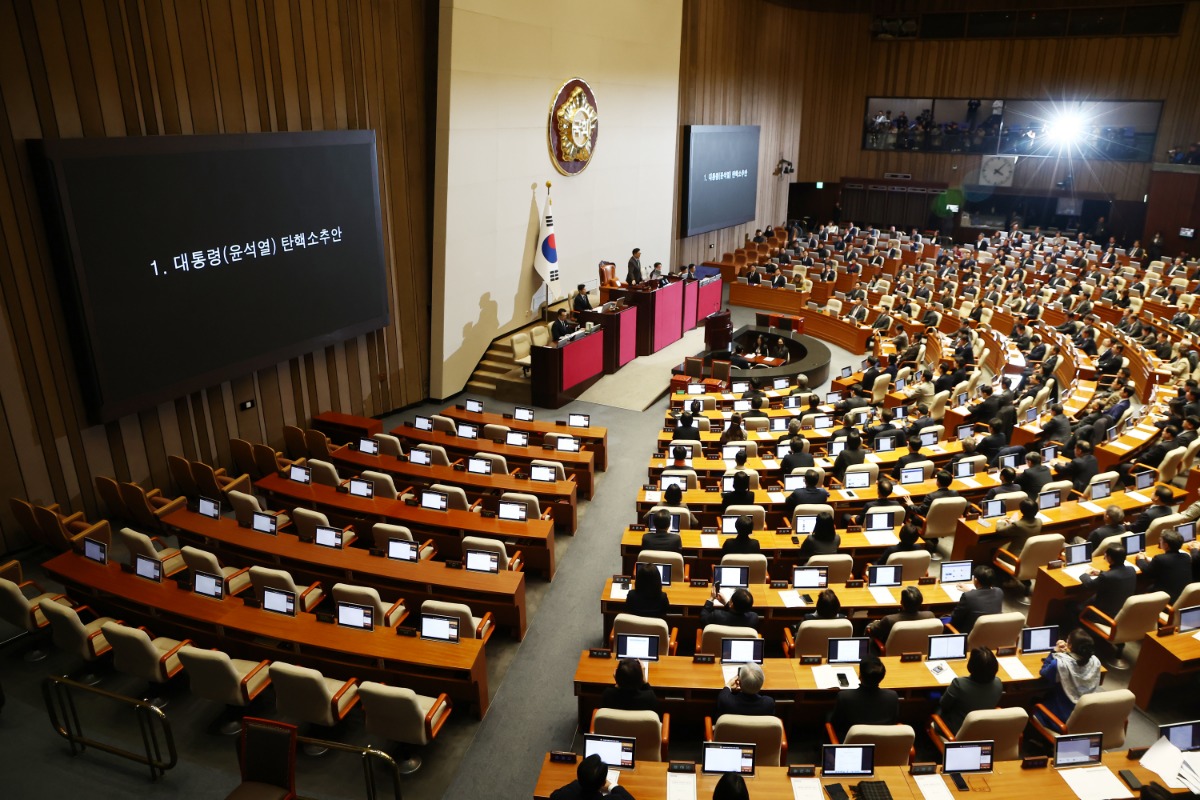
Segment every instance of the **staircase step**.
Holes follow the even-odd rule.
[[[467,386],[468,390],[475,393],[487,395],[493,395],[497,390],[496,384],[473,379],[468,381]]]

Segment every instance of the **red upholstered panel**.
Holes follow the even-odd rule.
[[[565,391],[582,382],[600,373],[603,369],[603,331],[601,330],[570,343],[563,349],[562,390]]]

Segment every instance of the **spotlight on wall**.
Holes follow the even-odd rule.
[[[795,173],[793,163],[785,159],[780,159],[777,165],[776,174],[781,175],[786,175]]]
[[[1085,120],[1079,112],[1066,111],[1048,120],[1046,131],[1047,138],[1052,142],[1061,146],[1068,146],[1082,140],[1085,130]]]

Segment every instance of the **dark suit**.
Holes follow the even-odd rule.
[[[759,621],[758,615],[752,611],[744,615],[736,613],[726,607],[715,607],[711,598],[703,608],[700,615],[700,622],[701,628],[710,624],[715,624],[728,626],[757,628]]]
[[[734,692],[726,686],[719,692],[717,700],[717,718],[724,714],[729,714],[755,716],[773,716],[775,712],[775,702],[773,698],[759,694],[754,695],[743,692]]]
[[[576,780],[552,792],[549,800],[599,800],[604,797],[613,800],[634,800],[633,796],[623,787],[618,785],[612,787],[606,796],[597,791],[585,791]]]
[[[656,550],[676,552],[682,552],[682,541],[679,534],[665,533],[660,533],[656,531],[649,531],[642,536],[641,549],[646,550]]]
[[[1186,553],[1180,552],[1169,553],[1164,552],[1149,560],[1137,558],[1137,567],[1152,578],[1155,590],[1165,591],[1170,597],[1170,602],[1175,603],[1184,587],[1192,581],[1192,557]]]
[[[1001,449],[1007,445],[1007,439],[1002,432],[993,432],[979,441],[976,447],[976,453],[987,457],[989,466],[993,466]]]
[[[828,504],[829,491],[819,486],[814,488],[803,487],[795,490],[786,498],[787,514],[787,518],[791,518],[797,505],[806,504]]]
[[[845,689],[837,692],[835,709],[830,720],[840,740],[843,740],[851,727],[856,724],[892,725],[899,721],[899,699],[896,691],[889,689],[871,689],[861,687],[857,689]]]
[[[743,492],[733,490],[723,493],[720,506],[720,513],[724,514],[727,508],[732,505],[753,505],[755,501],[754,491],[748,489]]]
[[[866,454],[864,450],[860,448],[855,450],[845,449],[839,453],[832,469],[832,473],[838,480],[842,480],[848,467],[864,463]]]
[[[658,701],[652,688],[648,684],[644,684],[639,688],[631,691],[615,686],[608,687],[603,691],[598,708],[608,708],[620,710],[638,711],[642,710],[657,711]]]
[[[1145,532],[1153,521],[1162,517],[1172,514],[1170,506],[1152,505],[1136,517],[1129,525],[1129,530],[1136,533]]]
[[[1016,480],[1017,486],[1026,493],[1029,498],[1036,498],[1044,486],[1052,480],[1052,475],[1049,467],[1042,465],[1030,467],[1019,474]]]
[[[681,440],[698,441],[700,438],[700,431],[694,424],[687,426],[677,425],[674,430],[672,436],[672,440]]]
[[[664,618],[669,608],[668,596],[664,590],[657,595],[643,597],[635,587],[629,591],[621,612],[638,616]]]
[[[1047,442],[1052,441],[1063,443],[1070,437],[1071,431],[1071,423],[1065,414],[1057,414],[1049,419],[1043,427],[1042,434],[1042,440]]]
[[[1096,592],[1089,604],[1110,617],[1115,617],[1127,599],[1133,595],[1136,589],[1136,572],[1132,566],[1124,564],[1112,569],[1107,570],[1094,577],[1086,574],[1081,577],[1081,584],[1092,589]]]
[[[631,257],[628,262],[627,271],[626,282],[632,284],[641,283],[644,279],[641,265],[639,257]]]
[[[945,498],[960,497],[960,493],[952,489],[948,488],[946,489],[937,489],[927,495],[918,510],[919,515],[926,516],[934,500]]]
[[[791,451],[781,462],[781,474],[786,475],[790,474],[794,469],[811,467],[815,465],[815,457],[810,453]]]
[[[556,319],[552,324],[551,329],[551,337],[555,342],[573,331],[575,327],[572,323]]]
[[[966,418],[968,422],[981,422],[988,423],[991,419],[995,417],[1000,405],[1000,399],[994,395],[986,398],[970,410]]]
[[[1124,528],[1120,525],[1102,525],[1091,532],[1088,537],[1088,540],[1094,547],[1099,545],[1103,540],[1112,536],[1120,535],[1125,533]]]
[[[958,632],[963,633],[970,631],[979,617],[988,614],[1002,613],[1003,607],[1003,590],[998,587],[980,589],[972,589],[964,593],[952,613],[950,623]]]
[[[1059,467],[1056,474],[1058,478],[1071,480],[1075,489],[1082,492],[1086,487],[1091,479],[1098,473],[1098,464],[1095,456],[1090,454],[1072,459],[1067,465]]]
[[[573,306],[574,310],[578,312],[592,309],[589,297],[585,292],[580,292],[574,297]]]

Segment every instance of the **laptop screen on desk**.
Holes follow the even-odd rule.
[[[321,546],[338,549],[342,548],[343,538],[343,532],[336,528],[325,526],[317,526],[315,530],[315,543]]]
[[[762,664],[764,655],[764,640],[760,638],[723,638],[721,660],[725,663],[748,663],[752,662]]]
[[[193,589],[195,593],[214,599],[221,600],[223,596],[224,583],[222,577],[209,573],[201,571],[194,571],[193,576]]]
[[[474,413],[482,413],[484,410],[484,403],[478,400],[468,399],[465,402],[465,410]]]
[[[893,451],[895,448],[895,437],[891,436],[880,436],[875,441],[875,450],[879,453],[885,453]]]
[[[388,558],[395,560],[410,562],[416,562],[419,557],[419,549],[416,543],[412,541],[400,539],[388,539]]]
[[[1015,454],[1008,454],[1000,457],[998,464],[1001,468],[1007,467],[1016,468],[1018,465],[1018,455],[1014,453]]]
[[[822,745],[822,777],[857,777],[872,776],[874,772],[874,744],[864,744],[862,745]]]
[[[747,588],[749,584],[749,566],[733,566],[717,565],[714,569],[714,581],[721,588]]]
[[[448,510],[448,494],[439,491],[429,490],[422,490],[420,498],[420,506],[425,509],[431,510],[444,511]]]
[[[983,509],[983,517],[986,519],[996,518],[1005,515],[1005,509],[1006,501],[1001,499],[984,500]]]
[[[467,463],[467,472],[473,474],[490,475],[492,471],[492,463],[489,459],[469,457]]]
[[[963,742],[948,742],[945,747],[943,769],[943,773],[984,773],[992,771],[994,741],[967,741]]]
[[[1055,445],[1048,445],[1042,449],[1042,453],[1043,461],[1047,464],[1054,461],[1057,456],[1057,449]]]
[[[1200,629],[1200,606],[1192,606],[1179,610],[1179,633]]]
[[[1040,510],[1048,510],[1058,508],[1061,504],[1061,492],[1057,490],[1043,492],[1038,495],[1038,506]]]
[[[162,563],[157,559],[148,557],[141,555],[135,555],[135,573],[140,577],[157,582],[161,582],[162,578]]]
[[[1145,470],[1135,474],[1135,490],[1141,491],[1150,488],[1154,484],[1156,477],[1156,472],[1153,470]]]
[[[826,415],[819,415],[813,418],[813,428],[816,430],[828,429],[833,427],[833,417]],[[844,443],[841,444],[844,448]]]
[[[736,534],[736,524],[739,517],[738,515],[724,515],[720,517],[721,523],[721,533],[726,534]]]
[[[1067,545],[1064,548],[1065,561],[1067,565],[1075,565],[1085,563],[1090,561],[1095,547],[1089,542],[1082,543]]]
[[[1196,530],[1196,523],[1194,522],[1187,522],[1176,526],[1175,530],[1183,539],[1185,543],[1190,542],[1195,540]]]
[[[371,631],[374,627],[373,613],[374,609],[369,606],[340,601],[337,604],[337,611],[336,620],[338,625],[362,630]]]
[[[842,638],[836,637],[828,639],[828,663],[835,664],[858,663],[868,655],[869,638],[863,637],[850,637]]]
[[[1106,481],[1092,484],[1090,488],[1090,496],[1092,501],[1102,500],[1108,498],[1111,494],[1111,485]]]
[[[101,564],[107,564],[107,544],[101,541],[88,538],[84,538],[83,543],[83,553],[84,557]]]
[[[288,591],[271,588],[264,588],[262,592],[262,606],[265,610],[289,616],[295,616],[295,593]]]
[[[359,438],[357,448],[360,453],[372,455],[378,455],[379,451],[379,446],[378,442],[370,438]]]
[[[1035,407],[1027,408],[1025,418],[1026,423],[1031,423],[1038,419],[1039,413],[1039,409]]]
[[[672,486],[676,486],[682,491],[687,491],[687,477],[679,475],[663,475],[660,479],[660,490],[664,491]]]
[[[702,742],[702,771],[706,774],[716,774],[733,773],[752,777],[755,773],[755,745],[747,743]]]
[[[610,768],[631,769],[635,768],[635,738],[594,734],[584,734],[584,758],[597,754],[604,764]]]
[[[783,432],[787,430],[790,421],[787,417],[777,416],[770,419],[770,430],[773,432]]]
[[[524,407],[515,407],[514,412],[514,418],[518,421],[534,421],[534,412],[532,409]]]
[[[219,501],[204,497],[200,497],[198,503],[198,513],[206,517],[217,520],[220,516],[220,505]]]
[[[786,377],[782,377],[778,378],[775,378],[773,382],[773,388],[776,390],[780,390],[787,389],[790,385],[790,379]]]
[[[277,519],[275,515],[262,512],[254,512],[253,514],[251,527],[254,531],[274,535],[277,533]]]
[[[1145,552],[1145,540],[1146,538],[1144,533],[1128,533],[1123,536],[1121,540],[1127,555]]]
[[[433,427],[432,420],[428,417],[418,415],[414,417],[414,427],[419,430],[426,431],[432,431]]]
[[[959,583],[970,582],[972,578],[973,561],[948,561],[941,563],[939,579],[941,583]]]
[[[894,528],[894,512],[869,512],[866,516],[866,530],[889,530]]]
[[[1058,628],[1055,624],[1050,626],[1043,626],[1023,628],[1021,634],[1021,652],[1024,654],[1049,652],[1053,651],[1058,640]]]
[[[810,567],[793,567],[793,587],[799,589],[825,589],[828,585],[828,567]]]
[[[585,428],[590,427],[590,416],[585,414],[568,414],[568,427]]]
[[[868,568],[868,581],[871,586],[876,587],[892,587],[901,585],[902,567],[898,565],[873,565]]]
[[[831,405],[840,402],[842,398],[842,393],[839,391],[835,392],[831,392],[827,393],[825,398],[826,404]]]
[[[1173,744],[1182,751],[1187,752],[1200,750],[1200,721],[1189,721],[1160,726],[1159,730],[1160,736],[1165,736]]]
[[[528,446],[528,438],[529,434],[526,432],[509,430],[506,434],[505,442],[507,446],[524,447]]]
[[[956,430],[956,437],[960,440],[968,438],[972,436],[974,429],[972,424],[965,424],[959,426]]]
[[[497,574],[499,570],[499,554],[492,551],[467,550],[464,567],[469,571]]]
[[[853,472],[847,471],[844,476],[844,487],[850,489],[858,489],[870,486],[871,480],[871,476],[869,472],[865,471],[857,471]]]
[[[920,435],[920,443],[922,447],[932,447],[937,445],[939,440],[938,438],[939,434],[938,431],[923,431]]]
[[[657,661],[659,657],[659,649],[660,639],[659,635],[629,634],[616,634],[616,655],[618,659],[630,658],[642,661]]]
[[[853,374],[853,370],[851,366],[846,366],[841,369],[840,376],[842,378],[849,378]]]
[[[561,452],[579,452],[580,448],[580,440],[575,438],[564,436],[559,436],[556,440],[556,449]]]
[[[414,448],[409,451],[409,460],[411,464],[423,466],[431,465],[432,461],[432,456],[430,451],[420,448]]]
[[[295,482],[303,484],[311,484],[311,470],[307,467],[296,465],[292,465],[289,469],[289,479]]]
[[[746,450],[745,445],[725,445],[722,449],[722,458],[725,460],[734,460],[740,454]]]
[[[523,522],[527,521],[527,517],[528,509],[525,503],[521,502],[508,501],[500,500],[498,506],[498,517],[503,520]]]
[[[795,526],[796,533],[810,533],[814,530],[818,518],[817,515],[798,515],[794,518]]]
[[[660,580],[663,586],[669,586],[672,582],[672,565],[668,563],[656,563],[658,562],[650,564],[656,569],[659,574]]]
[[[458,423],[456,432],[458,437],[469,439],[478,439],[478,427],[469,423],[462,423]]]
[[[976,462],[961,460],[953,464],[954,472],[953,474],[955,478],[968,478],[974,475]]]
[[[751,410],[751,400],[738,399],[733,401],[733,411],[738,412],[747,412]]]
[[[705,388],[703,384],[699,383],[689,383],[686,388],[686,393],[689,395],[700,395],[705,394]]]
[[[922,483],[924,479],[924,470],[920,467],[915,468],[905,468],[901,470],[901,476],[900,481],[901,485],[909,485]]]
[[[967,634],[940,634],[930,636],[927,656],[929,660],[950,660],[967,658],[966,646]]]
[[[421,617],[421,637],[423,638],[454,643],[459,642],[459,621],[458,617],[424,613]]]
[[[1101,733],[1091,733],[1089,734],[1063,735],[1058,736],[1055,743],[1054,764],[1056,768],[1073,767],[1101,764],[1103,750]]]
[[[351,495],[364,498],[373,498],[374,492],[374,487],[372,482],[368,480],[355,478],[357,479],[350,479],[348,486],[348,491]]]
[[[734,393],[743,393],[750,390],[750,383],[747,381],[742,381],[732,381],[731,386],[731,391]]]

